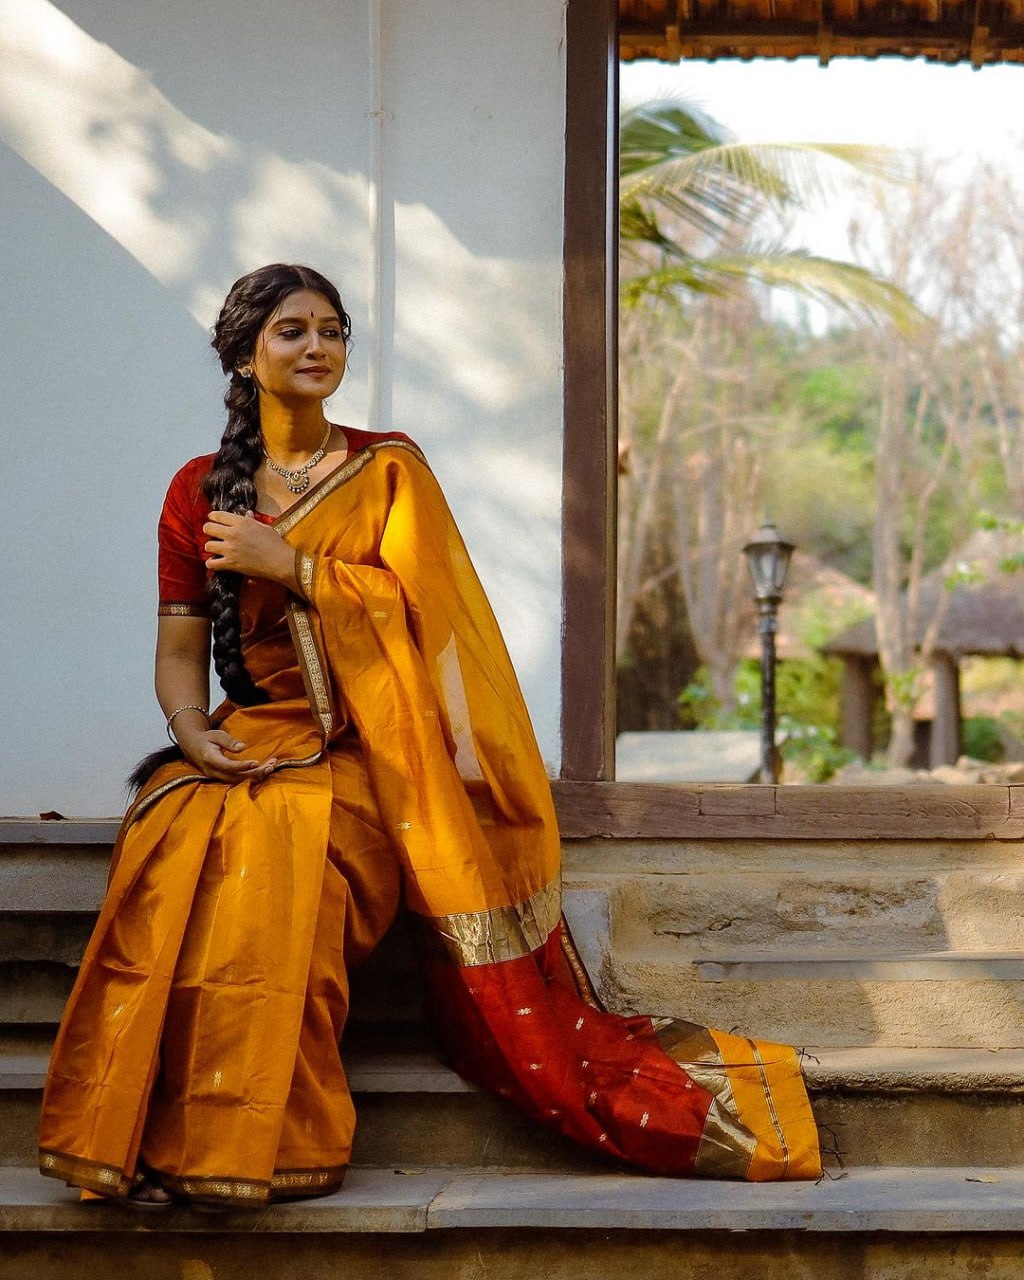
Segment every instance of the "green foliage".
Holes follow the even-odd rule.
[[[973,759],[994,762],[1000,761],[1005,753],[1005,746],[998,721],[988,716],[965,717],[962,727],[964,753]]]
[[[796,389],[797,403],[805,421],[814,424],[814,428],[824,440],[833,443],[838,449],[847,450],[869,462],[871,454],[868,425],[865,411],[874,399],[877,380],[877,367],[857,358],[849,362],[831,362],[812,365],[803,381]],[[819,359],[826,354],[821,351]]]
[[[802,725],[784,718],[780,723],[781,731],[788,734],[782,749],[783,759],[791,763],[809,783],[824,783],[830,781],[839,770],[856,759],[855,752],[839,744],[836,730],[832,726]]]
[[[826,782],[844,765],[855,759],[854,753],[838,744],[839,703],[842,663],[837,659],[818,654],[806,659],[788,659],[778,665],[776,673],[777,726],[784,760],[792,764],[809,782]],[[700,668],[678,699],[684,719],[690,726],[703,729],[758,730],[761,724],[761,682],[760,663],[746,658],[738,667],[735,684],[736,709],[725,712],[711,690],[707,668]]]

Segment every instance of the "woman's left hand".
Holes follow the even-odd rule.
[[[242,515],[212,510],[202,529],[208,540],[205,544],[207,568],[213,571],[229,570],[250,577],[269,579],[290,587],[295,586],[294,567],[294,550],[274,528],[254,519],[251,514]]]

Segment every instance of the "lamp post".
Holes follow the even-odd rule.
[[[762,711],[761,730],[761,767],[760,782],[777,784],[780,774],[780,760],[775,741],[776,721],[775,687],[777,612],[782,599],[786,574],[794,547],[783,539],[772,521],[766,519],[753,538],[743,549],[754,586],[754,599],[759,611],[758,629],[761,637]]]

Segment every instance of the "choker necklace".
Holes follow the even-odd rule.
[[[269,468],[283,477],[290,492],[294,494],[301,494],[308,489],[310,482],[309,471],[324,458],[331,431],[331,424],[328,423],[324,437],[318,449],[299,467],[290,470],[275,462],[267,452],[261,433],[261,448]]]

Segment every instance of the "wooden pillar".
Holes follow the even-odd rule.
[[[955,764],[962,751],[959,663],[955,658],[945,653],[936,653],[931,661],[934,685],[934,715],[931,732],[929,752],[929,767],[934,768],[940,765]]]
[[[566,160],[564,194],[564,280],[563,285],[564,397],[563,494],[562,778],[576,780],[611,780],[614,775],[615,692],[615,622],[617,259],[617,0],[568,0],[566,12]]]
[[[872,727],[875,691],[872,675],[873,661],[869,656],[843,655],[842,702],[841,714],[842,722],[841,744],[866,760],[870,760],[872,753]]]

